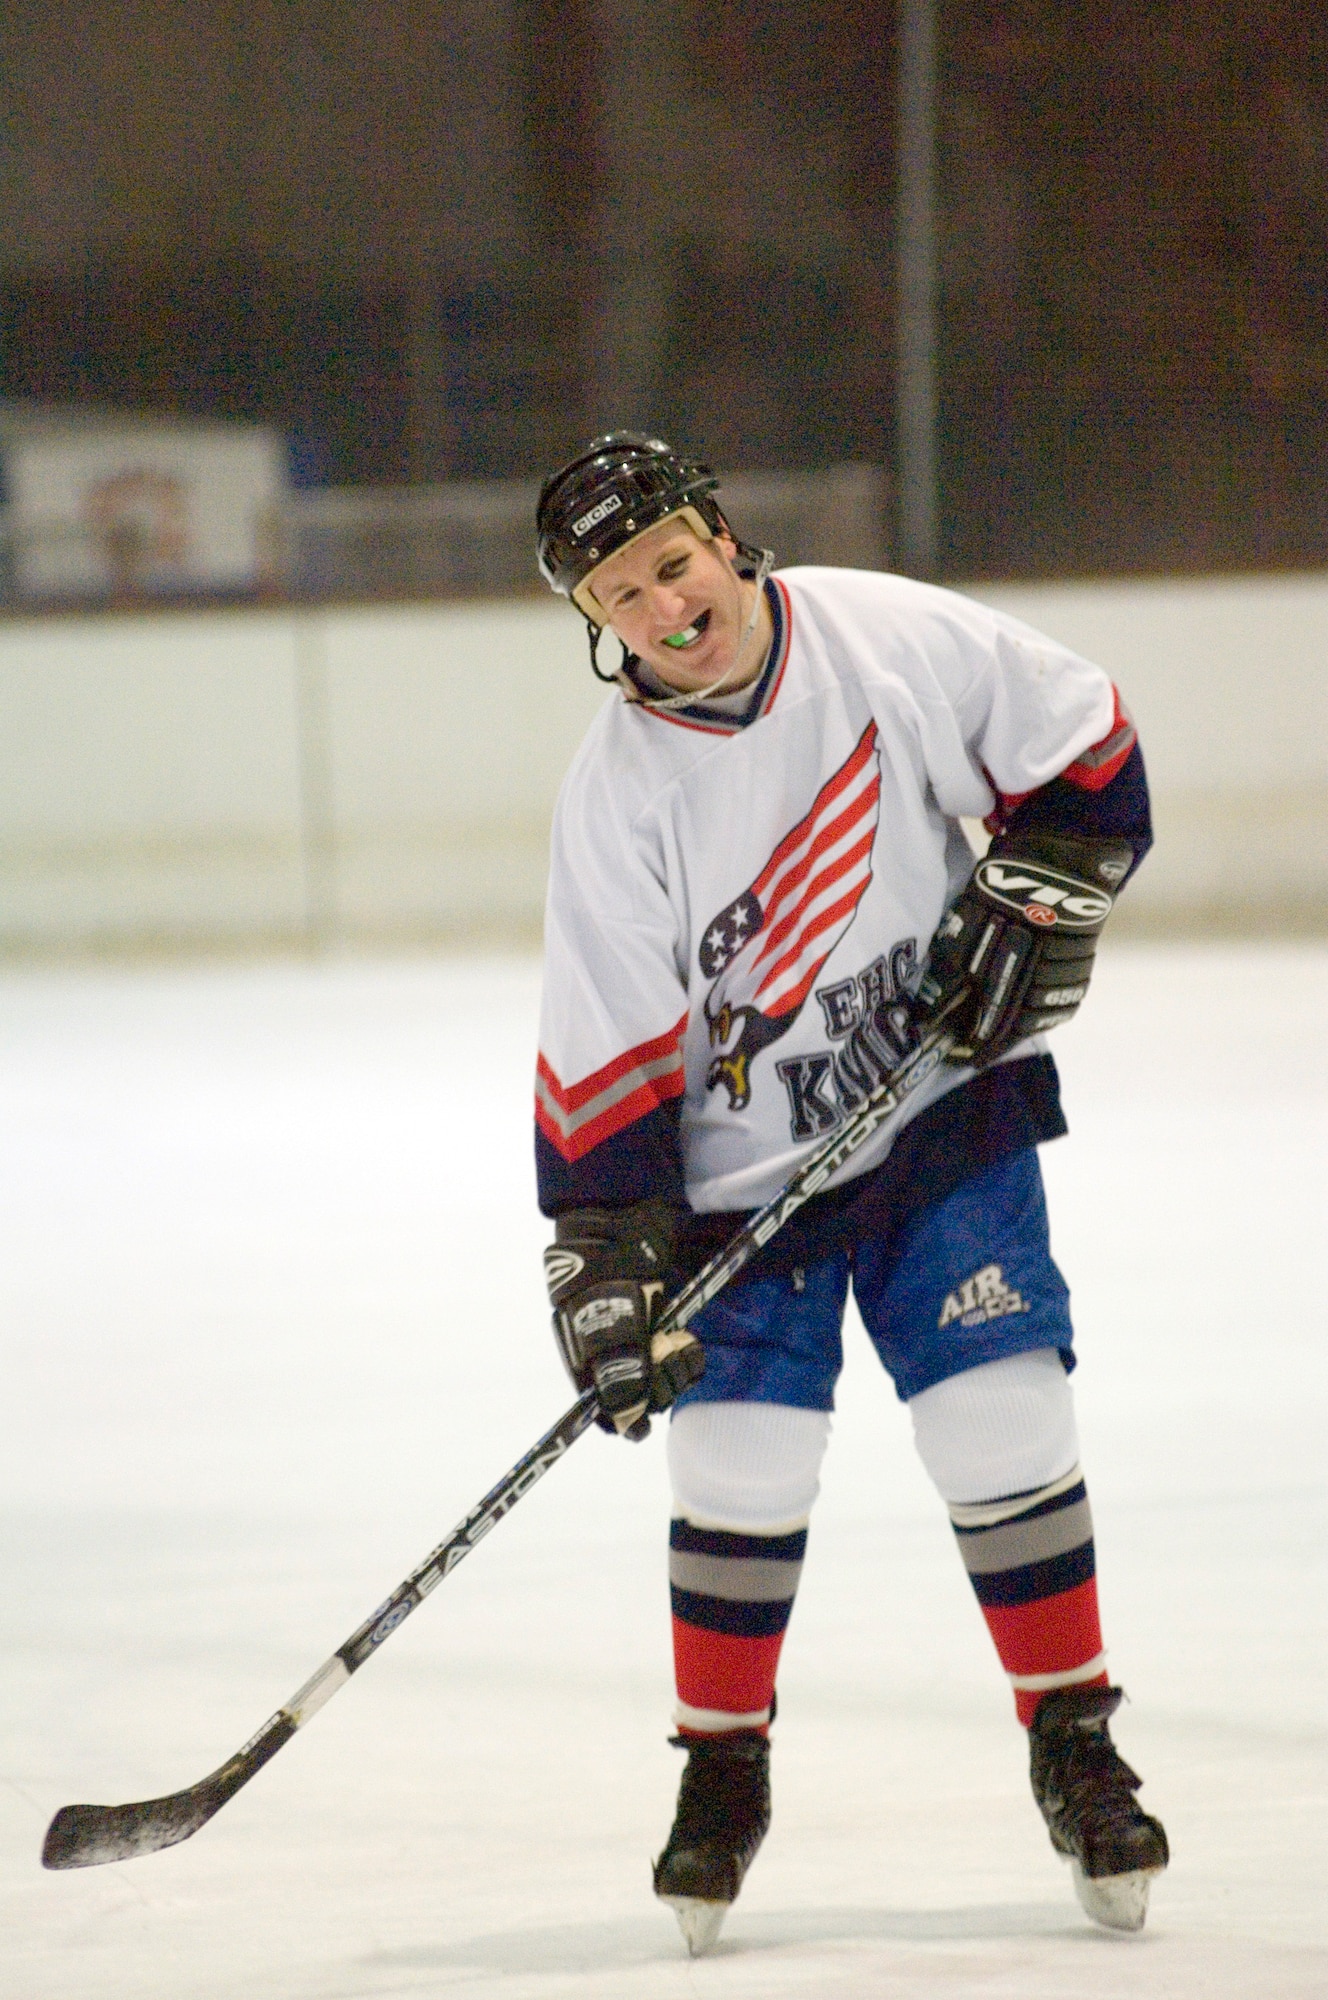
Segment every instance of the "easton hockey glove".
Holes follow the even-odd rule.
[[[1100,933],[1133,858],[1133,849],[1124,841],[1031,832],[997,839],[942,922],[934,938],[918,989],[914,1015],[921,1031],[944,1019],[960,1037],[949,1059],[985,1067],[1027,1036],[1059,1025],[1073,1016],[1086,994]]]
[[[657,1336],[652,1329],[682,1281],[677,1252],[678,1210],[658,1197],[623,1210],[580,1209],[558,1216],[555,1241],[544,1253],[545,1274],[553,1311],[553,1328],[562,1359],[579,1391],[593,1387],[600,1402],[600,1426],[638,1441],[649,1433],[651,1413],[665,1409],[704,1372],[704,1354],[700,1342],[685,1330]]]

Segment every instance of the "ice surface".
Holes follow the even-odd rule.
[[[712,1959],[693,1964],[648,1880],[672,1807],[662,1451],[589,1436],[303,1733],[192,1841],[152,1858],[60,1876],[38,1869],[41,1832],[60,1803],[141,1799],[195,1781],[248,1738],[571,1399],[546,1331],[528,1125],[537,969],[524,961],[11,973],[0,980],[0,1214],[5,1388],[1,1987],[4,2000],[342,2000],[388,1995],[517,1996],[879,1996],[1261,2000],[1328,1993],[1328,1615],[1324,1449],[1328,1380],[1323,1277],[1328,950],[1108,949],[1086,1014],[1057,1041],[1074,1137],[1044,1152],[1057,1252],[1073,1284],[1082,1364],[1076,1379],[1113,1667],[1133,1697],[1116,1733],[1171,1832],[1175,1858],[1138,1941],[1094,1932],[1035,1818],[1009,1696],[891,1391],[856,1340],[782,1676],[774,1828]]]

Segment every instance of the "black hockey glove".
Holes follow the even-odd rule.
[[[960,1036],[950,1059],[985,1066],[1029,1035],[1057,1026],[1072,1017],[1086,994],[1100,932],[1112,907],[1115,891],[1129,869],[1134,852],[1126,841],[1031,833],[997,838],[942,922],[932,943],[918,990],[914,1016],[922,1032],[944,1019]]]
[[[704,1355],[700,1342],[686,1330],[655,1336],[652,1328],[683,1281],[677,1252],[678,1210],[660,1198],[623,1210],[583,1209],[558,1216],[555,1242],[543,1253],[555,1335],[564,1363],[579,1391],[594,1387],[601,1406],[600,1426],[638,1441],[649,1433],[651,1413],[665,1409],[704,1372]]]

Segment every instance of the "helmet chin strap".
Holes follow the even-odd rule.
[[[765,582],[773,567],[775,557],[770,549],[755,551],[758,557],[751,611],[738,641],[729,667],[712,683],[701,689],[679,692],[667,697],[657,697],[642,691],[630,677],[630,666],[637,656],[628,654],[625,648],[622,666],[614,679],[628,684],[624,689],[628,699],[658,710],[669,710],[704,703],[725,688],[737,673],[758,621]]]

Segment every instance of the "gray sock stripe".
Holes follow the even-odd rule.
[[[802,1566],[801,1560],[783,1560],[764,1558],[728,1558],[674,1549],[670,1551],[669,1568],[671,1586],[685,1592],[736,1602],[767,1602],[792,1601],[797,1589]]]
[[[956,1528],[956,1537],[969,1575],[991,1574],[1052,1560],[1092,1540],[1093,1530],[1090,1505],[1086,1497],[1065,1508],[983,1529]]]

